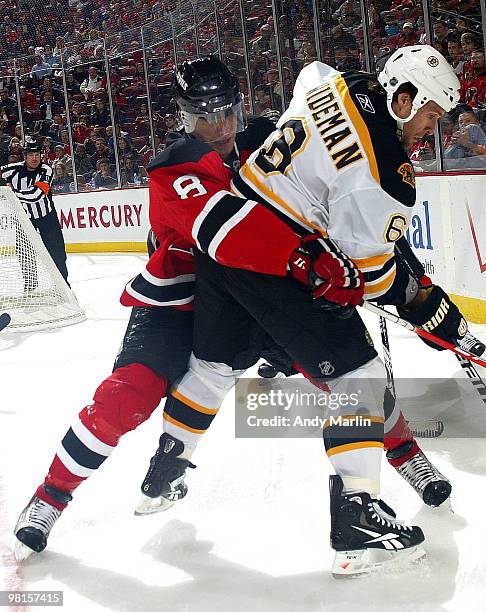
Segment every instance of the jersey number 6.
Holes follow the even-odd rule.
[[[401,238],[404,235],[407,228],[407,220],[405,216],[399,213],[395,213],[390,217],[384,233],[385,242],[395,242]]]
[[[258,155],[255,160],[255,164],[262,173],[266,175],[278,172],[285,174],[289,171],[291,167],[292,159],[298,154],[303,151],[309,139],[310,135],[302,119],[296,118],[291,118],[282,125],[281,128],[272,133],[262,146]]]

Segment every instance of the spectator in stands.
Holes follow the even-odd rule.
[[[131,144],[127,138],[120,136],[118,139],[118,156],[120,165],[122,165],[127,155],[133,155],[134,151]]]
[[[143,167],[139,165],[134,153],[130,153],[125,156],[123,165],[120,162],[121,172],[121,178],[122,186],[137,186],[148,181],[148,177],[147,173]]]
[[[45,50],[43,56],[45,62],[52,68],[56,65],[60,63],[56,57],[53,52],[52,46],[48,44],[45,45]]]
[[[250,47],[250,52],[255,56],[259,56],[265,53],[271,53],[273,56],[276,52],[276,45],[272,27],[268,24],[264,24],[260,29],[259,35],[251,42]]]
[[[85,179],[90,180],[91,176],[95,169],[90,159],[87,155],[85,146],[82,144],[77,144],[75,150],[74,161],[77,175],[83,175]]]
[[[434,39],[434,43],[438,43],[439,48],[436,46],[441,53],[448,59],[448,44],[449,30],[447,22],[444,20],[438,20],[433,25]]]
[[[21,142],[23,139],[23,135],[22,124],[23,123],[19,122],[15,125],[14,134],[14,136],[20,140]]]
[[[384,19],[384,27],[385,35],[388,39],[399,34],[400,29],[398,21],[396,14],[392,11],[388,11],[383,15]],[[333,28],[333,33],[337,29]]]
[[[55,154],[55,158],[52,162],[53,167],[58,163],[63,163],[69,174],[72,174],[72,160],[71,156],[66,153],[63,144],[56,144],[54,150]]]
[[[52,121],[55,114],[59,114],[62,112],[62,108],[59,102],[58,102],[53,99],[53,95],[51,91],[46,91],[43,95],[42,103],[39,109],[41,118],[44,120]]]
[[[87,124],[87,117],[84,115],[79,118],[79,121],[73,124],[73,137],[75,142],[80,144],[84,144],[90,138],[91,128]]]
[[[104,188],[107,189],[117,187],[118,183],[117,180],[111,175],[110,160],[105,158],[100,158],[97,165],[98,170],[94,176],[93,180],[93,184],[96,189]]]
[[[107,145],[109,149],[114,150],[114,143],[112,126],[110,125],[106,127]],[[122,137],[128,141],[131,144],[130,138],[127,132],[121,130],[120,124],[115,124],[115,131],[118,138]]]
[[[73,71],[74,77],[77,82],[81,85],[88,75],[88,73],[86,70],[85,66],[81,65],[82,64],[78,64],[74,66]]]
[[[479,44],[477,39],[475,35],[469,32],[466,32],[461,35],[461,44],[464,56],[465,61],[468,62],[470,58],[473,51],[479,48]],[[465,65],[465,70],[467,69]]]
[[[468,31],[467,19],[459,14],[456,18],[455,25],[454,29],[455,29],[456,34],[459,38],[463,35],[462,34]]]
[[[9,89],[4,89],[0,91],[0,107],[2,111],[8,115],[13,112],[17,110],[17,104],[14,98],[10,94]]]
[[[83,38],[80,32],[76,30],[73,21],[68,21],[66,25],[66,31],[64,35],[64,40],[65,44],[70,46],[75,45],[79,45],[83,43]]]
[[[80,95],[80,84],[75,80],[73,71],[69,71],[66,75],[66,88],[69,96],[71,97]]]
[[[474,111],[463,111],[459,117],[459,129],[453,133],[451,144],[445,149],[444,154],[447,159],[459,159],[467,157],[472,157],[477,155],[476,151],[486,149],[486,134],[481,126],[479,118]]]
[[[94,48],[99,45],[103,45],[103,43],[100,32],[96,28],[92,28],[89,32],[88,36],[88,40],[84,43],[84,48],[88,50],[94,51]]]
[[[80,121],[82,116],[86,116],[86,112],[83,109],[84,101],[82,106],[81,102],[73,101],[71,108],[70,117],[71,122],[73,126]]]
[[[62,144],[64,148],[65,153],[69,155],[71,155],[71,147],[69,139],[69,133],[67,129],[62,129],[60,133],[60,144]]]
[[[52,191],[55,193],[66,193],[70,192],[70,186],[72,181],[72,177],[69,174],[65,164],[60,161],[58,161],[53,164],[53,179],[51,185]]]
[[[179,131],[180,127],[177,119],[175,115],[171,113],[167,113],[164,118],[165,128],[167,132],[175,131]]]
[[[105,127],[111,124],[111,117],[110,113],[106,107],[104,101],[100,98],[96,98],[95,105],[93,111],[91,115],[91,124],[93,125]]]
[[[60,142],[61,139],[60,134],[62,130],[66,128],[66,124],[61,112],[54,114],[52,119],[52,123],[49,128],[48,134],[47,135],[51,137],[55,142]]]
[[[95,141],[95,151],[90,157],[91,162],[93,166],[97,167],[97,164],[100,159],[108,159],[109,163],[114,163],[114,155],[113,151],[109,149],[106,145],[105,138],[97,137]]]
[[[464,79],[461,88],[461,101],[474,108],[486,108],[486,66],[484,52],[481,48],[472,52],[471,57],[471,70]]]
[[[23,110],[25,109],[30,111],[34,110],[34,111],[38,109],[38,102],[37,98],[33,92],[28,91],[25,85],[21,85],[19,89],[20,91],[20,97],[21,105]]]
[[[84,95],[86,100],[90,99],[95,95],[103,92],[101,84],[101,78],[98,73],[98,69],[94,65],[90,65],[88,72],[88,77],[81,83],[80,88],[81,93]]]
[[[45,76],[42,80],[41,85],[39,89],[39,98],[42,100],[46,92],[50,92],[53,98],[56,102],[61,103],[64,99],[63,93],[59,87],[56,84],[55,85],[51,76]]]
[[[459,41],[457,38],[449,38],[448,43],[448,53],[450,60],[450,62],[454,69],[454,71],[459,78],[463,74],[464,64],[465,66],[463,51]]]
[[[14,137],[10,139],[9,148],[9,157],[12,155],[19,157],[19,161],[23,159],[23,149],[21,143],[21,142],[18,138]]]
[[[52,163],[56,157],[55,152],[53,147],[53,143],[51,138],[47,136],[43,136],[40,143],[41,145],[41,155],[43,163]]]
[[[67,61],[72,53],[70,49],[66,47],[64,38],[61,36],[56,36],[56,44],[53,51],[53,56],[55,59],[55,63],[59,65],[66,65],[62,63]]]
[[[35,55],[35,63],[31,70],[30,76],[34,80],[40,81],[44,76],[51,76],[53,71],[51,66],[43,60],[42,55]]]
[[[388,40],[388,44],[394,48],[400,48],[404,46],[414,45],[418,44],[419,37],[415,30],[412,22],[408,21],[403,24],[401,31],[397,36],[391,37]]]

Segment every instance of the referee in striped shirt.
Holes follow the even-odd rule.
[[[64,239],[53,201],[51,189],[51,183],[53,176],[52,168],[47,164],[41,162],[41,147],[35,140],[26,140],[24,147],[25,161],[2,166],[1,171],[2,177],[12,189],[22,204],[34,227],[40,235],[45,246],[60,273],[68,284],[68,274],[66,264],[66,255]]]

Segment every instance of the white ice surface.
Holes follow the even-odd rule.
[[[63,590],[65,611],[269,612],[354,612],[435,611],[478,612],[486,610],[485,510],[486,450],[485,439],[442,439],[424,441],[421,445],[452,482],[454,513],[427,508],[387,464],[383,468],[382,497],[406,520],[421,525],[426,534],[427,561],[404,574],[336,581],[329,572],[333,556],[329,547],[328,482],[329,466],[320,440],[235,440],[233,399],[229,398],[193,457],[198,468],[189,474],[190,495],[168,512],[147,517],[133,517],[139,486],[161,430],[161,408],[139,429],[124,437],[111,457],[98,472],[75,492],[75,498],[52,531],[47,550],[17,568],[12,556],[12,529],[19,513],[43,478],[67,427],[110,370],[130,312],[117,302],[123,283],[141,269],[142,255],[71,255],[68,261],[73,287],[89,315],[86,323],[54,331],[0,336],[0,589]],[[389,325],[395,371],[398,376],[458,376],[462,372],[453,356],[428,349],[407,332]],[[376,321],[368,316],[371,332],[379,345]],[[484,340],[486,329],[472,326]]]

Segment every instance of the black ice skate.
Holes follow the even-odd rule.
[[[164,432],[159,439],[159,448],[151,459],[149,469],[141,486],[142,498],[135,512],[137,516],[166,510],[172,506],[174,502],[180,500],[187,494],[188,488],[184,481],[185,473],[187,468],[197,467],[189,461],[178,457],[184,452],[184,443]]]
[[[421,545],[424,540],[424,534],[418,526],[406,526],[396,520],[394,511],[381,500],[374,499],[366,492],[343,495],[343,482],[340,476],[330,476],[331,538],[331,547],[336,551],[332,572],[334,577],[342,577],[368,573],[381,570],[402,568],[424,556],[426,552]]]
[[[14,529],[14,533],[16,537],[15,550],[16,561],[21,562],[28,558],[33,552],[40,553],[46,548],[47,540],[53,526],[60,516],[62,512],[55,507],[34,495],[27,506],[23,510]],[[61,503],[68,503],[72,499],[71,495],[47,485],[44,486],[45,491],[53,498],[57,500]]]
[[[387,452],[387,458],[389,462],[405,480],[417,493],[427,505],[434,507],[441,506],[450,496],[452,488],[449,480],[435,468],[418,446],[415,441],[408,441],[398,447]]]

